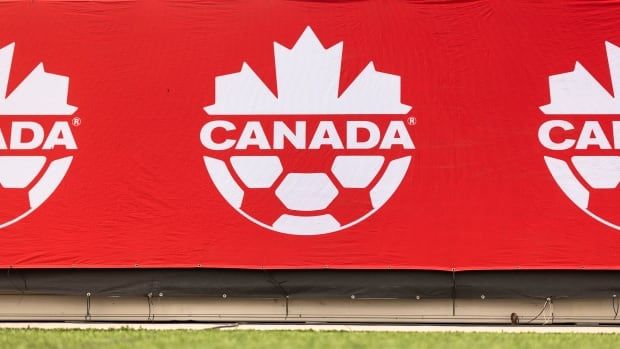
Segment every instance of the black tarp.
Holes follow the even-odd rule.
[[[225,294],[232,297],[288,298],[337,298],[354,296],[360,298],[479,298],[483,295],[487,298],[562,298],[566,297],[583,298],[611,298],[620,288],[620,271],[474,271],[462,272],[416,271],[309,270],[302,271],[282,270],[143,269],[5,269],[0,271],[0,294],[84,295],[88,293],[94,296],[136,296],[161,293],[170,296],[194,296],[221,297]]]

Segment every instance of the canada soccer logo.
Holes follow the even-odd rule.
[[[71,129],[69,116],[78,109],[67,104],[69,79],[63,76],[47,73],[41,62],[11,93],[7,91],[14,49],[14,43],[0,49],[0,229],[19,221],[31,213],[46,201],[62,181],[72,161],[71,153],[77,148]]]
[[[544,159],[549,170],[555,181],[572,202],[593,218],[610,227],[620,230],[620,211],[618,207],[620,200],[620,157],[618,153],[620,146],[620,48],[606,41],[607,58],[613,87],[613,96],[578,62],[572,72],[551,76],[549,80],[551,103],[540,108],[549,118],[540,126],[538,134],[540,143],[546,148],[547,154]]]
[[[216,187],[225,200],[247,219],[265,228],[282,233],[301,235],[325,234],[348,228],[366,219],[384,205],[401,184],[411,162],[414,146],[406,116],[412,107],[401,103],[400,76],[377,71],[371,61],[342,93],[338,95],[343,44],[339,43],[326,49],[309,26],[291,49],[274,42],[277,91],[275,96],[247,64],[243,63],[240,72],[216,77],[215,86],[215,103],[205,108],[210,120],[202,127],[200,139],[208,154],[204,158],[206,168]]]

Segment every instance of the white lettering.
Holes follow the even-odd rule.
[[[371,122],[367,121],[351,121],[347,123],[347,137],[346,139],[347,149],[370,149],[374,147],[379,143],[380,137],[380,131],[377,125]],[[359,132],[360,128],[361,129],[367,130],[369,134],[368,140],[362,142],[358,140]]]
[[[77,146],[68,122],[64,121],[60,122],[55,122],[46,140],[43,145],[42,149],[53,149],[57,146],[63,146],[67,149],[73,150],[77,149]]]
[[[273,149],[277,149],[279,150],[284,149],[284,140],[285,138],[292,144],[294,148],[299,149],[305,149],[306,141],[306,126],[305,122],[301,121],[295,121],[295,131],[290,130],[284,122],[280,121],[274,121],[274,132]]]
[[[38,148],[43,143],[44,137],[44,131],[43,127],[39,124],[35,122],[25,121],[19,122],[17,121],[12,123],[11,128],[10,149],[15,150],[30,150]],[[29,129],[33,134],[32,140],[28,141],[24,140],[24,131]]]
[[[611,149],[611,146],[600,124],[596,121],[586,121],[577,142],[576,149],[587,149],[591,145],[597,146],[601,149]]]
[[[416,149],[403,121],[393,121],[389,124],[382,142],[381,141],[380,149],[391,149],[395,145],[402,145],[404,149]]]
[[[231,131],[236,129],[235,125],[230,122],[222,120],[217,120],[206,123],[201,130],[200,136],[201,142],[206,149],[215,150],[225,150],[234,147],[235,141],[231,139],[227,139],[220,143],[214,142],[212,137],[213,131],[217,128],[221,128],[227,131]]]
[[[0,131],[0,150],[5,150],[7,149],[7,145],[3,134],[1,130]]]
[[[399,120],[391,121],[388,125],[384,135],[382,135],[379,126],[371,121],[346,121],[346,148],[343,143],[343,139],[339,133],[334,121],[320,120],[315,130],[307,130],[307,121],[295,121],[294,128],[290,127],[283,121],[273,121],[273,133],[267,136],[261,122],[257,121],[246,122],[237,140],[230,135],[221,142],[213,141],[213,134],[217,128],[226,131],[236,130],[236,126],[231,121],[215,120],[205,124],[201,130],[200,138],[204,147],[211,150],[225,150],[233,148],[243,150],[251,146],[256,146],[262,150],[283,150],[287,145],[295,149],[308,149],[317,150],[324,146],[333,149],[374,149],[379,145],[379,149],[390,149],[395,146],[401,146],[405,149],[415,149],[413,141],[404,122]],[[364,131],[369,134],[366,140]]]
[[[271,148],[262,127],[259,122],[255,121],[247,122],[242,132],[235,148],[238,149],[246,149],[250,146],[258,146],[259,149],[263,149],[267,150]]]
[[[320,147],[324,145],[328,145],[335,149],[343,149],[344,147],[342,142],[332,121],[320,121],[310,144],[309,149],[320,149]]]
[[[574,146],[576,141],[573,139],[564,139],[561,143],[554,142],[551,138],[550,134],[552,129],[556,128],[560,128],[565,131],[568,131],[574,129],[573,125],[567,121],[559,120],[551,120],[547,121],[540,126],[538,133],[538,137],[541,144],[546,148],[552,150],[565,150],[569,149]]]

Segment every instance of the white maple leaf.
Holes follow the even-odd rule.
[[[258,115],[269,114],[273,115],[292,114],[405,114],[410,111],[411,107],[400,102],[400,76],[376,71],[373,62],[369,63],[344,92],[338,97],[343,44],[342,42],[325,49],[311,28],[307,27],[293,48],[289,49],[275,42],[274,49],[277,89],[277,96],[272,93],[246,62],[242,63],[241,72],[216,77],[215,104],[204,108],[210,115]]]
[[[608,62],[614,92],[612,96],[579,62],[576,62],[574,70],[566,73],[555,75],[549,77],[549,83],[551,103],[539,108],[546,114],[620,114],[620,48],[609,42],[605,42]]]
[[[49,73],[45,72],[43,62],[39,64],[18,86],[10,95],[7,95],[8,84],[15,44],[11,43],[0,50],[0,115],[72,115],[78,108],[67,104],[69,83],[69,78],[64,76]]]

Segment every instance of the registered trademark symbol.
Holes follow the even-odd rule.
[[[76,126],[80,126],[82,122],[81,118],[77,117],[74,117],[72,120],[72,125],[78,127]]]
[[[417,120],[414,116],[410,116],[412,117],[408,117],[407,122],[410,126],[412,126],[416,124]]]

